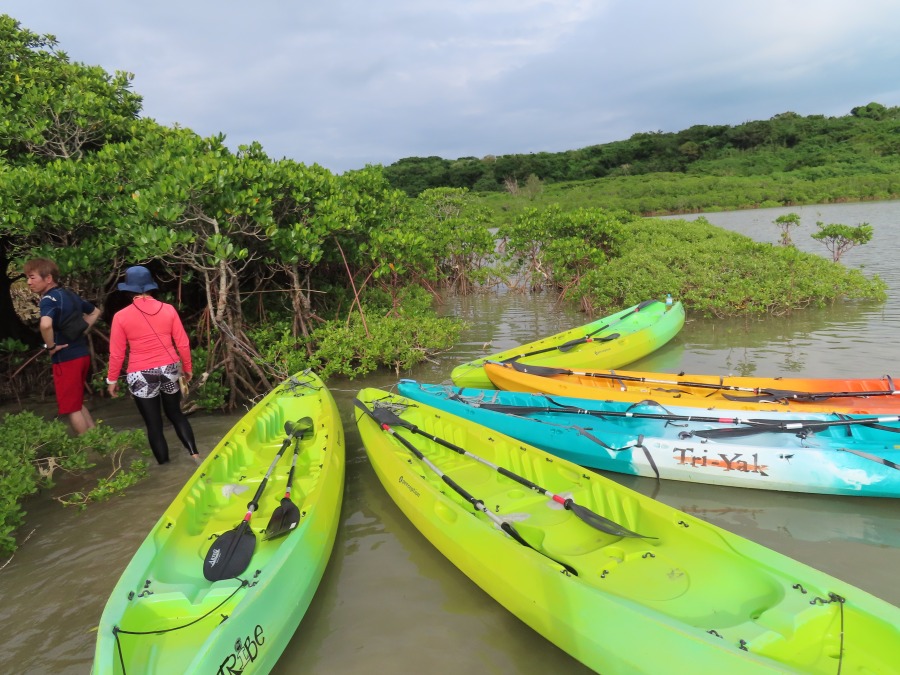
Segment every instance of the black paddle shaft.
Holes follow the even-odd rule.
[[[775,419],[755,418],[721,417],[668,413],[643,413],[630,410],[624,411],[592,410],[566,405],[548,398],[554,406],[532,406],[479,402],[476,407],[492,411],[518,415],[543,414],[549,413],[585,415],[597,417],[619,417],[670,421],[699,422],[725,424],[745,424],[747,427],[698,430],[690,433],[698,436],[713,437],[717,435],[750,435],[762,433],[815,431],[835,426],[851,426],[855,425],[868,426],[887,431],[900,433],[900,427],[886,427],[881,424],[900,421],[900,416],[861,417],[832,420],[796,420],[784,421]]]
[[[203,574],[208,581],[216,581],[234,578],[246,570],[255,550],[256,538],[250,526],[252,515],[258,508],[258,504],[271,473],[294,437],[303,433],[300,423],[287,422],[284,427],[287,435],[268,469],[253,498],[248,504],[248,509],[241,523],[235,528],[219,536],[209,548],[203,562]]]
[[[476,498],[443,472],[409,441],[401,436],[389,425],[380,421],[370,409],[358,399],[354,399],[354,404],[362,410],[384,431],[388,433],[398,441],[441,478],[443,482],[449,486],[473,506],[478,511],[484,514],[498,527],[520,544],[535,551],[559,565],[572,575],[577,576],[577,572],[572,566],[556,559],[529,543],[508,520],[503,519],[486,507],[482,500]]]
[[[279,505],[273,512],[267,525],[264,539],[269,540],[291,532],[299,523],[301,516],[299,509],[291,499],[292,487],[299,450],[300,435],[294,439],[294,450],[292,462],[286,485],[285,494]]]
[[[446,448],[475,460],[493,469],[499,473],[555,501],[574,513],[582,520],[593,527],[609,534],[622,537],[650,538],[632,531],[605,517],[577,504],[570,498],[566,499],[549,491],[528,479],[468,451],[463,448],[444,439],[424,431],[417,426],[404,420],[386,408],[376,408],[369,414],[384,427],[388,427],[392,424],[428,438]]]
[[[588,333],[583,337],[570,340],[562,344],[517,355],[505,360],[504,362],[511,362],[517,359],[533,356],[544,353],[558,350],[566,353],[578,345],[595,341],[604,342],[610,341],[619,338],[620,334],[616,333],[594,340],[593,336],[613,326],[650,305],[661,301],[654,299],[650,299],[642,302],[622,316]]]

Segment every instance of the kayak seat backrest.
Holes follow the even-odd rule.
[[[246,437],[242,435],[235,435],[213,451],[214,459],[206,466],[206,481],[213,482],[229,483],[237,481],[240,476],[246,474],[246,468],[252,463],[257,462],[256,458],[249,448]]]

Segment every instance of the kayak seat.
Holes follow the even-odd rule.
[[[760,572],[750,564],[744,565],[736,564],[722,565],[715,555],[696,550],[696,542],[681,551],[678,547],[662,549],[651,540],[624,538],[598,552],[597,558],[590,558],[594,585],[623,597],[635,599],[666,615],[692,626],[706,630],[714,629],[721,633],[725,629],[742,625],[759,616],[768,608],[779,605],[785,597],[784,587],[771,576]],[[766,628],[754,624],[753,633],[758,634]],[[740,589],[740,597],[735,597],[735,589]]]
[[[836,603],[811,605],[806,594],[800,601],[798,608],[794,599],[780,603],[764,612],[753,621],[736,627],[729,634],[745,641],[752,652],[782,661],[803,670],[818,671],[835,665],[840,652],[840,606]],[[857,624],[857,630],[865,630]]]

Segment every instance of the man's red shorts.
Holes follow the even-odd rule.
[[[84,404],[84,389],[90,366],[90,355],[85,356],[52,365],[52,369],[59,414],[64,415],[80,411]]]

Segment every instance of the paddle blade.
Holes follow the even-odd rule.
[[[249,522],[245,519],[238,527],[218,537],[208,551],[203,564],[203,573],[206,580],[213,581],[235,578],[246,570],[255,550],[256,538],[249,526]]]
[[[573,371],[567,369],[533,365],[520,363],[516,361],[510,361],[509,364],[514,369],[520,372],[542,376],[563,375],[569,375],[574,374]]]
[[[611,341],[620,337],[620,333],[614,333],[607,336],[597,338],[589,337],[578,338],[564,343],[558,347],[559,351],[567,352],[574,348],[574,347],[584,343],[597,342],[606,342]]]
[[[573,512],[576,516],[589,525],[601,531],[615,536],[624,537],[655,539],[655,537],[640,534],[630,530],[619,524],[576,503],[573,500],[569,499],[564,502],[565,507]]]
[[[293,438],[301,437],[308,431],[312,430],[314,427],[314,423],[312,417],[306,416],[299,419],[295,422],[287,422],[285,425],[285,430],[287,434]]]
[[[586,337],[577,338],[566,342],[558,346],[558,350],[563,352],[567,352],[579,345],[589,342],[590,338]]]
[[[785,432],[790,431],[797,433],[799,429],[787,429],[783,427],[774,425],[769,425],[765,426],[737,427],[730,427],[696,430],[683,433],[702,438],[713,439],[723,437],[736,437],[763,434],[777,432]]]
[[[285,497],[281,501],[280,505],[273,512],[266,529],[264,539],[269,540],[288,534],[291,531],[298,525],[301,515],[299,509],[289,498]]]
[[[380,406],[375,406],[371,412],[372,417],[380,424],[387,424],[388,426],[406,428],[415,431],[414,425],[405,421],[388,408]]]

